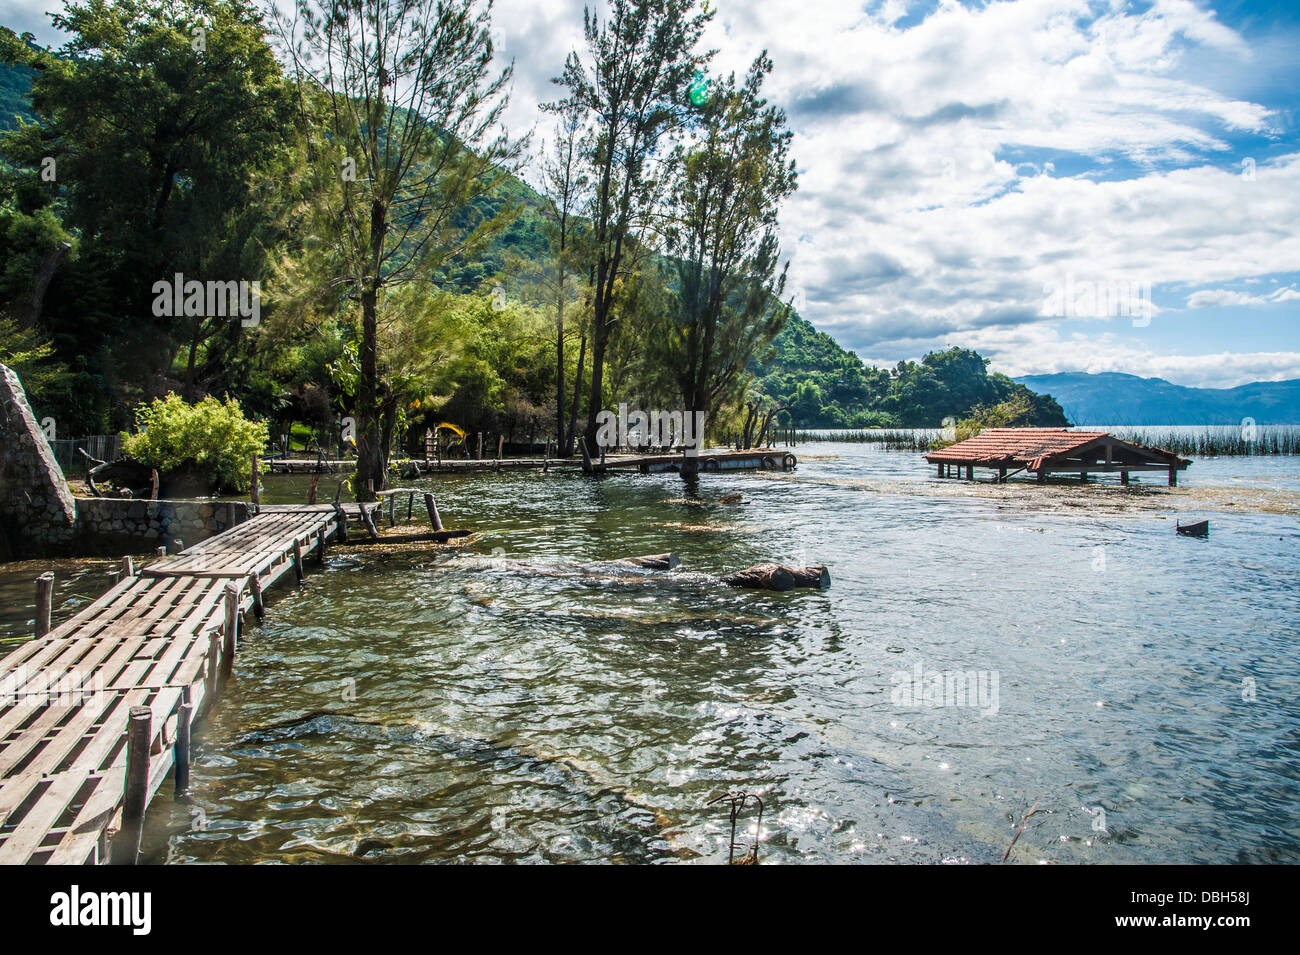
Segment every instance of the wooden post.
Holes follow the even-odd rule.
[[[415,491],[411,491],[408,495],[408,508],[406,517],[407,523],[411,522],[413,514],[413,504]]]
[[[1177,469],[1175,465],[1170,465],[1168,473],[1168,487],[1177,487]]]
[[[315,505],[317,501],[319,478],[319,474],[314,474],[309,481],[307,505]]]
[[[251,458],[251,475],[250,498],[255,510],[260,504],[259,469],[259,455],[253,454]]]
[[[388,494],[388,517],[390,528],[395,526],[395,494]]]
[[[340,541],[347,543],[349,538],[346,512],[337,499],[334,504],[336,514],[337,534]]]
[[[435,502],[434,497],[431,493],[425,493],[424,500],[429,517],[434,531],[442,531],[444,528]]]
[[[322,526],[317,532],[317,549],[318,563],[323,566],[325,562],[326,552],[326,533]]]
[[[152,710],[145,706],[131,706],[127,731],[127,757],[121,827],[113,841],[111,856],[112,863],[119,865],[135,865],[138,859],[144,814],[148,796]]]
[[[481,461],[482,458],[483,432],[477,432],[477,445],[476,458]]]
[[[151,489],[150,500],[158,500],[160,479],[158,471],[155,469],[151,469]]]
[[[184,795],[188,788],[190,764],[190,732],[193,715],[193,706],[190,700],[190,687],[186,686],[182,689],[183,701],[179,709],[176,741],[174,751],[174,791],[177,796]]]
[[[502,459],[504,436],[503,434],[499,434],[498,439],[498,445],[496,459],[499,464]]]
[[[167,550],[165,546],[160,546],[156,548],[156,556],[161,557],[165,557],[167,554]]]
[[[974,481],[974,469],[973,465],[968,465],[966,469],[966,480],[970,481]]]
[[[1121,482],[1123,486],[1128,486],[1130,482],[1130,472],[1126,471],[1121,471]]]
[[[227,502],[225,506],[225,525],[223,530],[228,530],[234,527],[236,523],[236,510],[234,502]]]
[[[123,557],[121,561],[121,572],[124,578],[129,578],[135,575],[134,563],[132,557],[128,555]]]
[[[36,583],[36,608],[35,637],[40,638],[46,636],[51,629],[53,588],[55,578],[53,572],[45,572],[38,577]]]
[[[170,553],[177,554],[184,550],[184,541],[178,538],[176,539],[172,539],[170,543]]]
[[[1036,472],[1037,476],[1037,481],[1040,483],[1045,483],[1047,478],[1047,473],[1046,469],[1040,469]]]
[[[941,478],[945,477],[944,470],[944,465],[941,461],[938,466],[938,477]]]
[[[109,577],[110,587],[119,583],[122,578],[122,573],[120,569],[109,572],[108,577]]]
[[[217,690],[220,661],[220,633],[214,629],[209,634],[207,689],[207,696],[210,700]]]
[[[265,613],[265,605],[262,584],[259,575],[255,572],[249,575],[249,586],[252,599],[252,607],[255,617],[259,623],[264,619]]]
[[[232,669],[234,656],[236,651],[239,622],[239,592],[234,583],[227,583],[224,596],[225,603],[224,634],[224,652],[223,671],[224,675],[229,675]]]
[[[373,540],[378,539],[378,534],[374,522],[372,512],[366,507],[364,503],[359,503],[358,505],[361,518],[369,536]]]
[[[543,472],[547,473],[549,469],[549,458],[550,440],[548,436],[544,449],[543,468]]]
[[[1005,483],[1007,478],[1007,468],[1002,466],[999,470],[998,483]]]
[[[304,575],[301,542],[295,539],[293,547],[293,564],[296,582],[297,586],[302,586],[304,579]]]

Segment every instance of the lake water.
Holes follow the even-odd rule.
[[[677,476],[511,473],[428,477],[447,525],[479,532],[465,547],[333,553],[302,590],[276,589],[263,627],[249,626],[232,682],[201,728],[189,802],[156,799],[147,821],[149,861],[726,861],[727,810],[705,803],[725,790],[745,789],[763,796],[762,862],[999,862],[1028,810],[1037,807],[1010,855],[1017,862],[1300,862],[1300,458],[1197,459],[1172,491],[1153,479],[1126,491],[1115,483],[989,486],[937,479],[919,455],[856,444],[801,444],[796,472],[707,475],[690,488]],[[780,594],[726,589],[715,576],[760,561],[829,565],[831,589]],[[44,563],[0,569],[1,636],[30,629],[31,579]],[[60,613],[103,590],[104,563],[60,563]],[[676,572],[636,571],[598,561],[669,550],[683,559]],[[306,478],[268,478],[264,501],[303,501]],[[1174,523],[1210,518],[1209,540],[1177,537]],[[746,811],[737,838],[750,840],[755,815]]]

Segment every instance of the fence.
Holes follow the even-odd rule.
[[[65,475],[85,473],[86,465],[84,457],[78,453],[78,449],[85,450],[87,454],[100,460],[111,461],[119,456],[121,448],[121,434],[93,435],[75,439],[60,439],[49,442],[55,458]]]

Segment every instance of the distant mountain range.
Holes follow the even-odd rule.
[[[1014,379],[1036,392],[1053,394],[1071,422],[1077,425],[1216,425],[1237,424],[1249,416],[1259,424],[1300,424],[1300,379],[1271,382],[1255,382],[1229,389],[1199,388],[1180,386],[1158,378],[1146,378],[1120,373],[1064,373],[1026,376]]]

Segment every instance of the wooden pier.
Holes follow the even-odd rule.
[[[577,458],[528,457],[524,458],[452,458],[417,460],[391,465],[396,470],[409,469],[412,474],[456,473],[503,470],[538,469],[548,470],[583,469],[583,462]],[[720,449],[701,452],[695,460],[699,471],[706,472],[725,470],[790,470],[797,465],[794,453],[769,447],[744,450]],[[648,473],[682,470],[684,456],[680,452],[663,454],[620,453],[607,455],[602,465],[596,465],[596,470],[628,469]],[[354,470],[356,463],[351,460],[281,458],[261,461],[261,467],[272,473],[335,473]]]
[[[0,674],[0,864],[135,862],[145,808],[171,771],[179,794],[188,784],[190,726],[209,706],[234,660],[244,611],[252,609],[260,618],[264,592],[288,574],[301,584],[307,555],[320,556],[354,506],[264,507],[249,520],[176,555],[164,557],[127,576],[64,623],[6,655]]]

